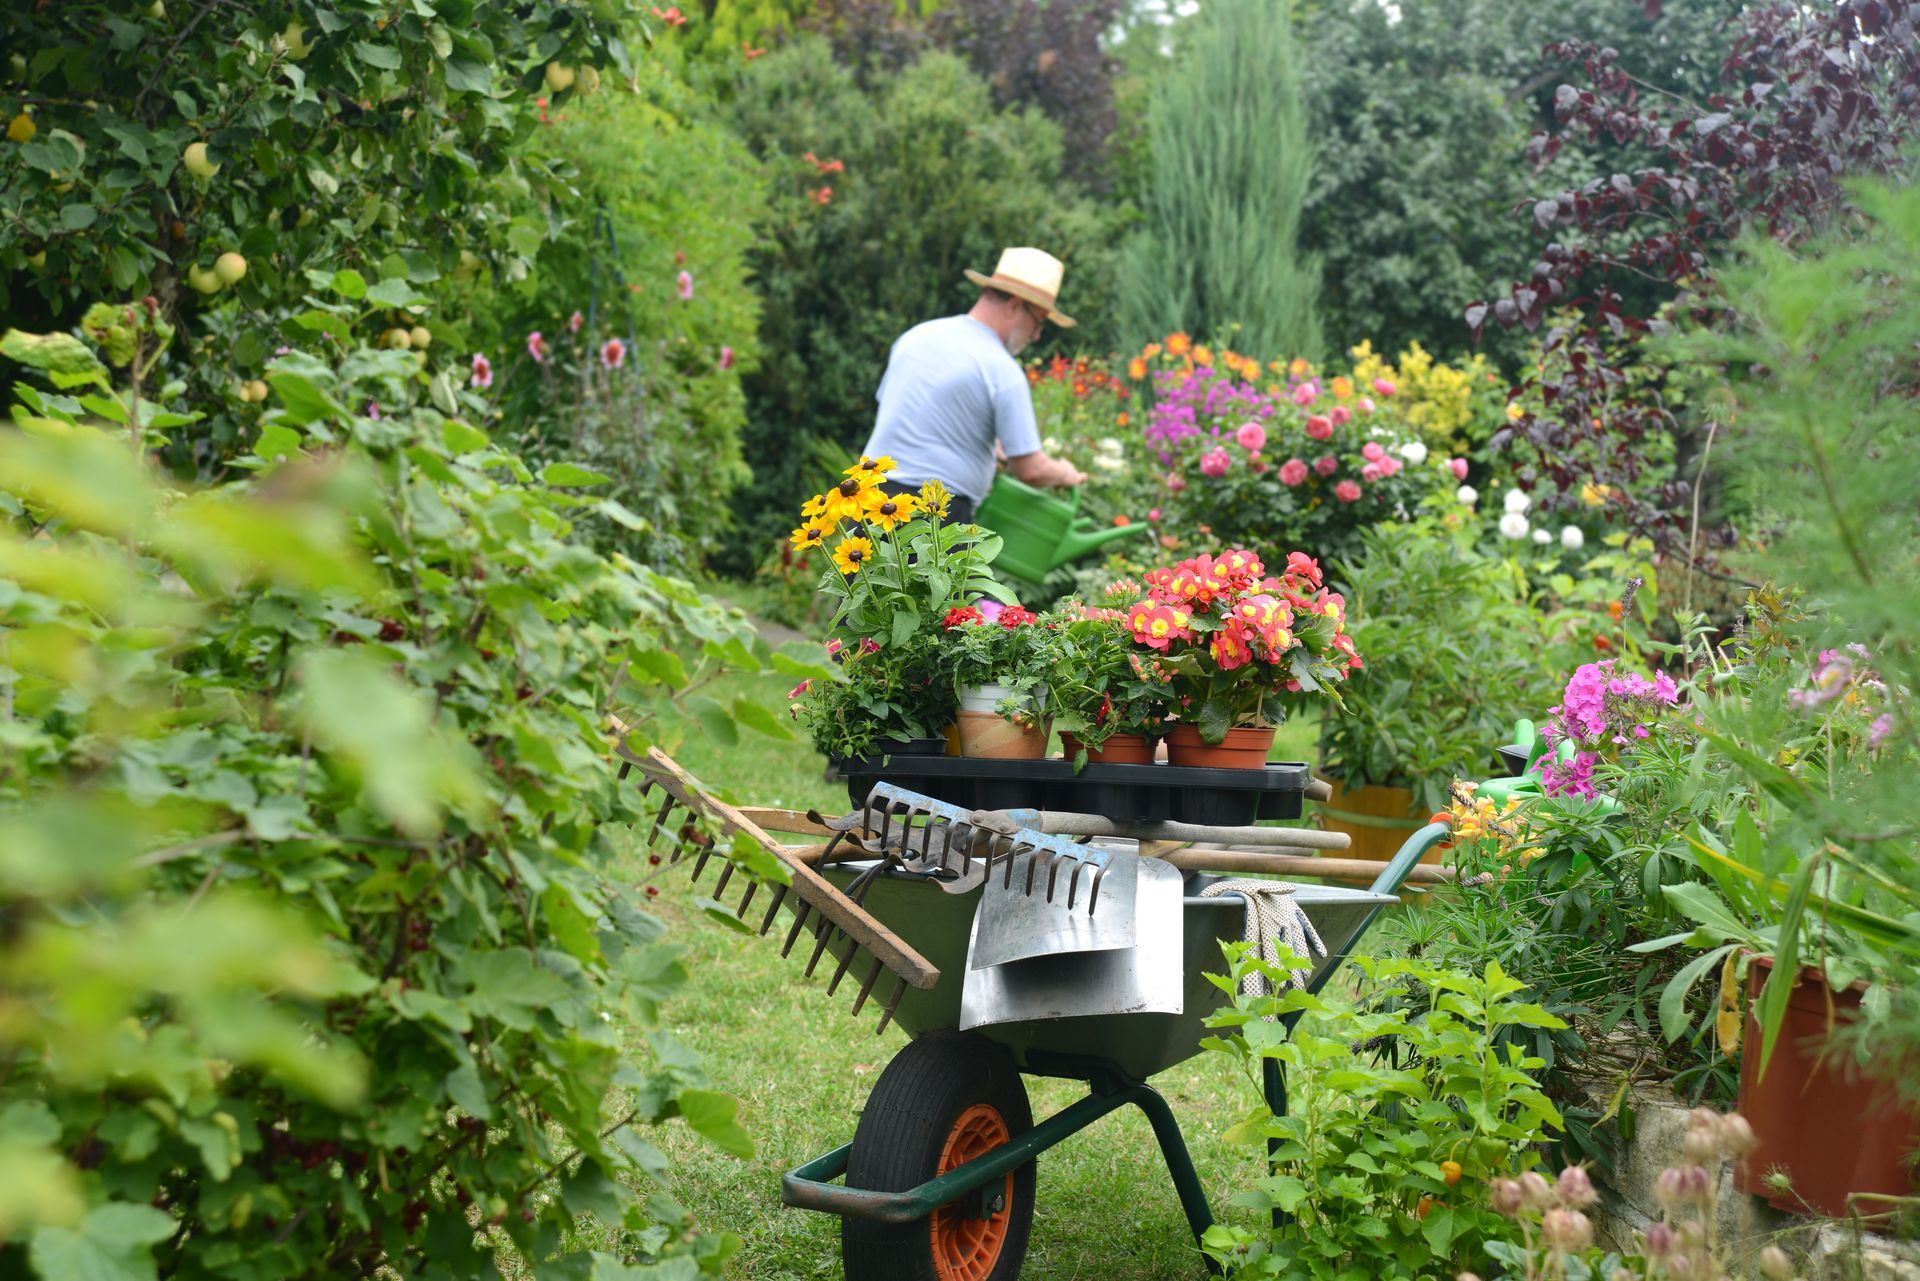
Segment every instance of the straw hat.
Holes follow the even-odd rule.
[[[1073,327],[1076,321],[1054,309],[1063,275],[1063,264],[1055,257],[1039,249],[1019,247],[1004,249],[992,276],[985,276],[968,268],[964,273],[971,282],[983,288],[993,288],[1047,309],[1049,321],[1061,327]]]

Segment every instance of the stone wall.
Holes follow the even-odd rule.
[[[1805,1281],[1920,1281],[1920,1242],[1899,1242],[1858,1231],[1848,1222],[1785,1214],[1734,1187],[1731,1162],[1717,1170],[1716,1233],[1723,1245],[1722,1256],[1736,1279],[1754,1276],[1753,1259],[1765,1244],[1778,1244],[1799,1262]],[[1602,1243],[1623,1253],[1637,1253],[1641,1232],[1661,1215],[1653,1188],[1661,1170],[1679,1161],[1688,1109],[1664,1090],[1635,1089],[1631,1102],[1635,1121],[1633,1139],[1618,1148],[1612,1179],[1593,1178],[1601,1199],[1594,1221]]]

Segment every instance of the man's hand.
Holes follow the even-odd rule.
[[[1008,459],[1008,469],[1017,480],[1038,487],[1070,487],[1084,483],[1088,478],[1086,474],[1064,460],[1053,458],[1042,450]]]

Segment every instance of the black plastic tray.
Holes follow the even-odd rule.
[[[1123,821],[1174,821],[1215,826],[1247,826],[1259,819],[1299,818],[1312,771],[1305,762],[1274,762],[1259,770],[1089,763],[1076,775],[1068,759],[1008,760],[965,757],[895,755],[838,762],[854,805],[862,804],[873,783],[883,781],[970,809],[1029,808],[1095,814]]]

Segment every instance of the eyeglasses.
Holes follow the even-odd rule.
[[[1026,305],[1027,312],[1034,323],[1036,334],[1042,330],[1048,318],[1048,313],[1046,309],[1040,308],[1030,303]]]

